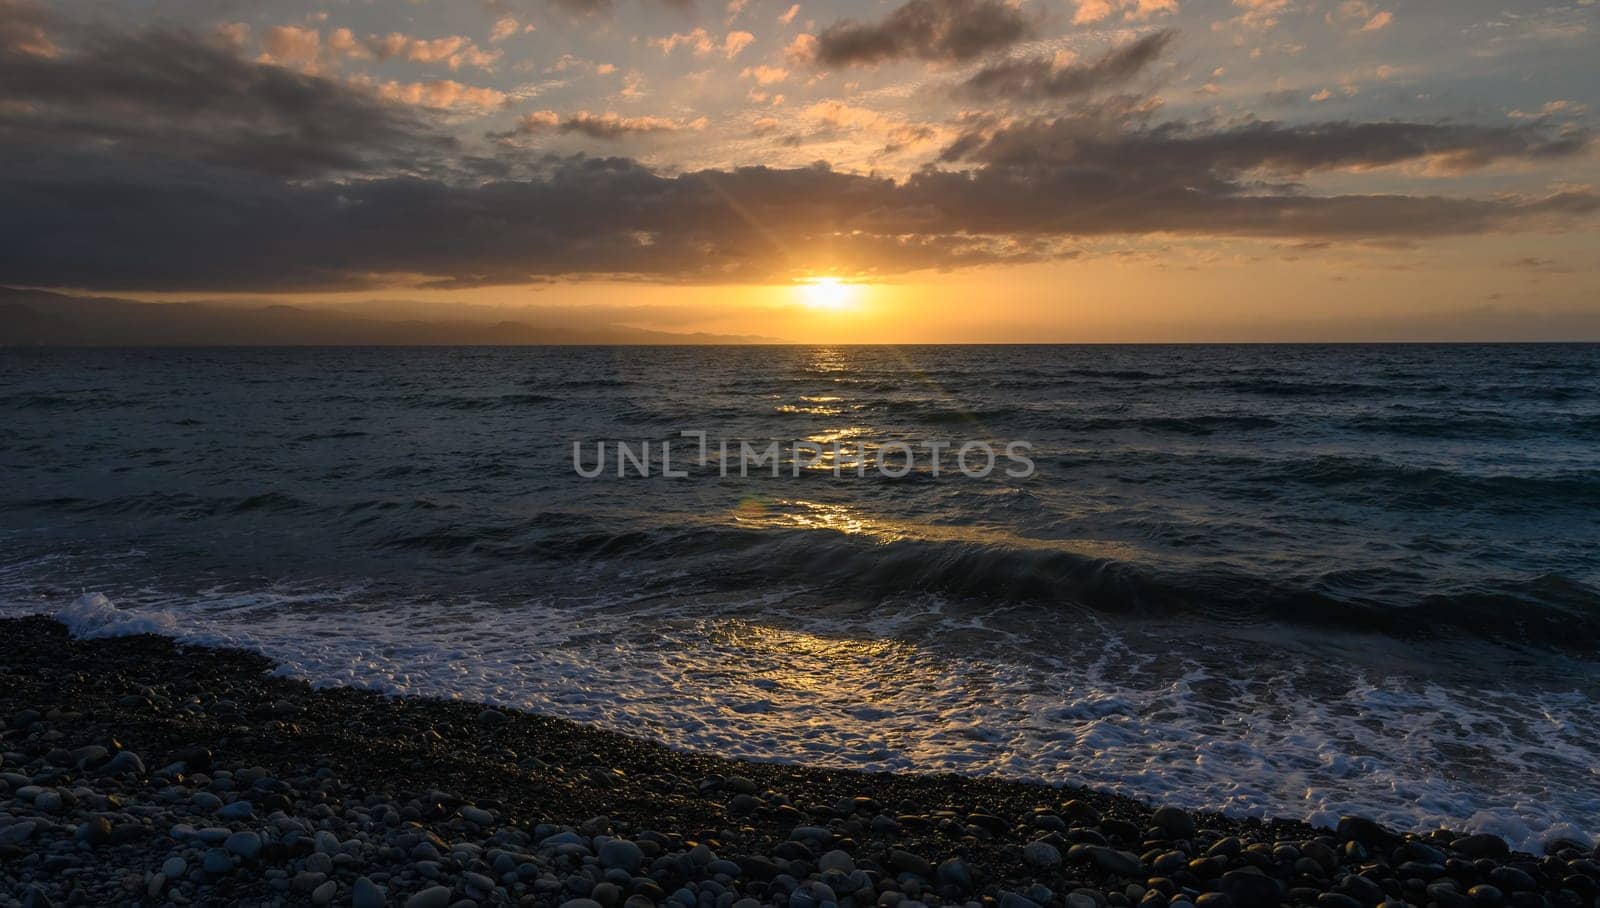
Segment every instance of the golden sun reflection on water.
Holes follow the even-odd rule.
[[[827,636],[744,621],[727,621],[708,628],[708,640],[718,651],[737,654],[743,665],[760,668],[756,686],[772,701],[801,700],[846,703],[859,710],[862,705],[889,705],[900,695],[901,686],[893,683],[883,670],[890,665],[905,671],[922,667],[932,681],[930,655],[910,643],[891,639],[849,636]],[[833,721],[826,713],[818,713],[818,722]]]
[[[1146,556],[1137,546],[1121,541],[1080,538],[1045,539],[1026,537],[999,528],[978,526],[953,526],[897,521],[867,514],[864,509],[837,504],[804,500],[747,496],[738,502],[727,516],[735,524],[744,528],[771,530],[805,530],[868,538],[874,544],[886,545],[899,542],[960,543],[1006,550],[1030,549],[1042,552],[1057,551],[1106,560],[1130,560]]]

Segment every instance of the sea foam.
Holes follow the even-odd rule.
[[[404,600],[366,601],[360,592],[290,592],[149,597],[126,609],[93,592],[53,610],[25,601],[0,602],[0,615],[50,611],[81,638],[157,633],[191,644],[246,647],[278,661],[281,673],[322,685],[348,685],[398,694],[464,699],[541,712],[657,739],[677,748],[741,757],[873,770],[950,772],[1089,786],[1158,802],[1243,816],[1282,816],[1330,827],[1347,812],[1419,832],[1441,827],[1500,835],[1520,849],[1537,850],[1548,838],[1591,839],[1600,832],[1600,783],[1587,743],[1600,728],[1600,708],[1574,693],[1532,703],[1439,685],[1354,676],[1331,688],[1324,677],[1261,662],[1249,680],[1220,673],[1219,665],[1133,646],[1113,629],[1085,629],[1080,646],[1028,664],[1002,658],[1007,636],[963,614],[942,618],[943,603],[931,598],[881,621],[779,626],[756,616],[781,611],[778,591],[734,613],[683,614],[681,607],[527,602],[516,605]],[[911,621],[918,611],[941,632],[993,643],[956,656],[938,646],[939,631],[914,644],[894,637],[895,625]],[[1466,747],[1478,753],[1472,772],[1448,762]]]

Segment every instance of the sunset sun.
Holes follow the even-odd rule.
[[[810,308],[827,311],[842,311],[853,307],[859,298],[859,286],[846,283],[835,277],[822,277],[810,280],[799,286],[800,300]]]

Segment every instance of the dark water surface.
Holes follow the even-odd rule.
[[[1195,806],[1319,819],[1352,808],[1406,825],[1484,828],[1529,842],[1554,829],[1600,831],[1600,707],[1600,346],[896,347],[0,351],[0,600],[8,610],[59,610],[87,633],[155,629],[199,640],[256,646],[310,678],[518,704],[730,753],[874,767],[986,772],[1094,784]],[[738,442],[1028,441],[1038,473],[1025,479],[877,475],[721,476],[714,462],[682,478],[581,479],[572,469],[573,441],[671,441],[693,429]]]

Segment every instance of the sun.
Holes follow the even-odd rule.
[[[809,307],[822,310],[838,311],[850,308],[855,303],[858,293],[858,287],[844,282],[834,277],[821,277],[808,280],[799,286],[800,299]]]

